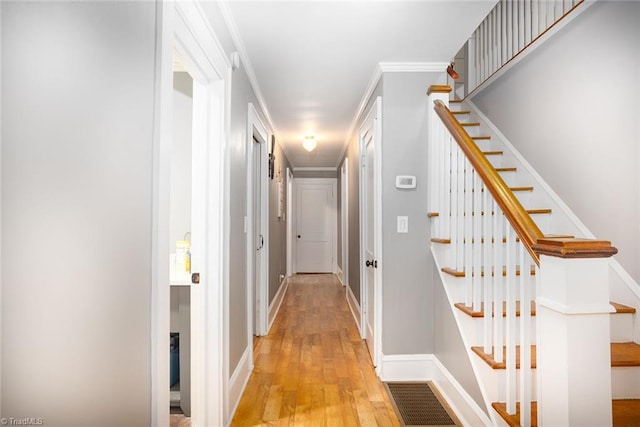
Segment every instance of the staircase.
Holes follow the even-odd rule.
[[[468,103],[449,101],[446,87],[431,87],[430,102],[441,99],[460,126],[447,125],[448,133],[435,113],[430,116],[430,182],[437,184],[438,189],[430,190],[429,210],[432,251],[449,301],[488,409],[494,425],[526,426],[538,424],[538,399],[542,397],[547,406],[540,407],[547,415],[556,411],[547,399],[566,385],[565,397],[569,403],[556,405],[568,413],[568,418],[539,418],[549,425],[551,420],[565,420],[564,424],[631,426],[640,424],[640,344],[634,342],[638,336],[636,307],[640,307],[640,299],[631,292],[612,291],[608,288],[628,286],[616,277],[608,284],[611,268],[607,258],[618,252],[607,242],[573,238],[581,232],[545,190],[538,189],[534,179],[522,166],[517,154],[488,121]],[[573,313],[569,310],[560,316],[562,304],[551,301],[555,291],[554,275],[597,281],[590,292],[585,285],[584,293],[595,297],[588,309]],[[571,414],[570,406],[591,408],[595,412],[582,421]],[[593,376],[604,385],[601,393],[581,384],[581,376],[588,378],[584,384],[593,384],[588,377]],[[607,408],[598,411],[596,401],[603,395],[613,399]],[[580,305],[581,292],[576,292],[566,303],[566,307]],[[477,148],[460,148],[455,144],[458,139],[466,140]],[[567,383],[562,386],[554,386],[555,377],[563,377],[566,371]],[[610,301],[609,295],[631,295],[623,301]],[[553,333],[553,329],[566,330],[565,342]],[[606,359],[606,371],[591,368]],[[584,362],[585,372],[574,372]],[[576,326],[576,319],[585,320],[582,326]],[[593,406],[589,401],[590,392],[595,396]],[[577,287],[573,281],[567,294]],[[493,179],[503,182],[494,188]],[[593,349],[589,341],[592,334],[594,338]],[[440,145],[433,143],[439,139],[445,142]]]

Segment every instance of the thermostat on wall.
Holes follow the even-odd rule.
[[[396,176],[396,188],[403,189],[409,189],[416,188],[416,177],[414,176]]]

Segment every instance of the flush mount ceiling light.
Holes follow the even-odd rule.
[[[316,142],[315,136],[311,135],[309,136],[305,136],[305,137],[302,144],[305,150],[309,152],[311,152],[315,149],[317,145],[317,140]]]

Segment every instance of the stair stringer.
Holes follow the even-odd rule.
[[[465,100],[461,106],[470,111],[472,121],[480,122],[481,126],[488,130],[492,138],[493,144],[506,152],[515,164],[509,165],[518,167],[519,182],[535,186],[535,200],[536,205],[552,208],[553,212],[550,216],[549,229],[544,229],[541,224],[538,224],[545,233],[560,234],[570,234],[581,237],[595,239],[596,237],[549,185],[506,137],[479,109],[471,100]],[[630,306],[640,310],[640,284],[633,279],[613,256],[609,263],[610,300]],[[634,316],[633,335],[633,341],[640,344],[640,316]]]
[[[456,309],[454,305],[457,301],[454,289],[461,279],[453,277],[442,272],[446,258],[446,252],[444,248],[438,248],[438,244],[431,244],[431,250],[438,274],[443,286],[448,303],[448,307],[456,322],[465,350],[466,354],[471,366],[480,390],[485,405],[488,411],[493,425],[505,425],[502,419],[493,409],[491,404],[496,401],[499,395],[498,384],[498,378],[494,371],[492,375],[488,370],[484,370],[480,363],[483,363],[475,353],[471,350],[470,333],[465,326],[464,314],[460,310]]]

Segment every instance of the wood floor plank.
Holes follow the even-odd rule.
[[[254,369],[230,426],[257,426],[261,425],[296,426],[396,426],[400,425],[390,400],[372,365],[366,343],[361,339],[345,297],[345,290],[332,274],[294,275],[269,335],[257,338],[254,344]]]

